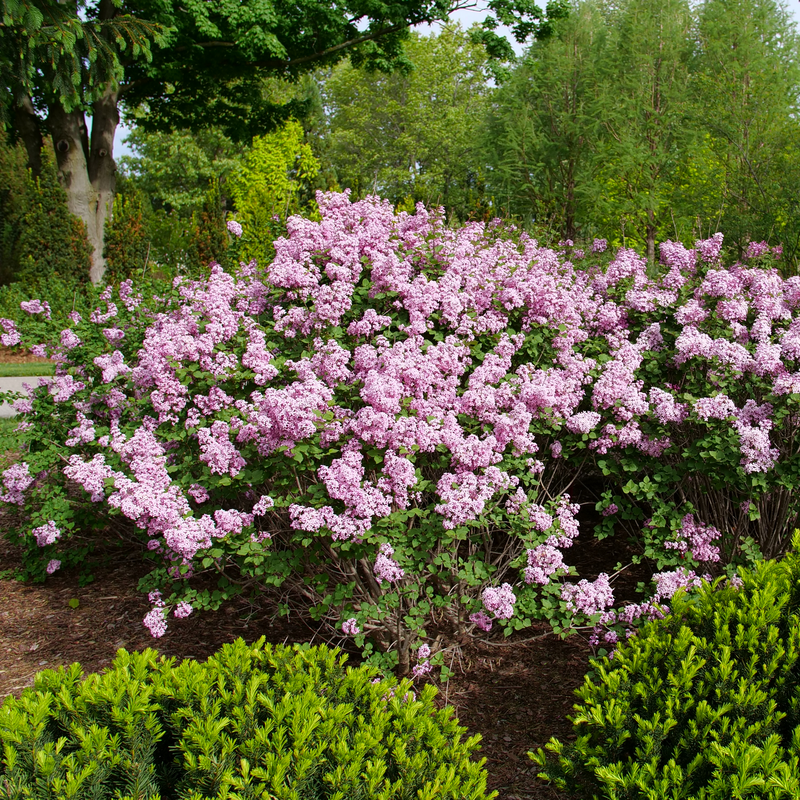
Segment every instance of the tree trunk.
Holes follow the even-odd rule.
[[[69,211],[84,222],[89,242],[93,249],[90,279],[95,284],[100,282],[105,272],[105,260],[103,256],[105,224],[111,212],[116,184],[116,168],[113,158],[113,141],[119,118],[117,103],[119,91],[115,85],[109,84],[101,98],[93,104],[91,145],[83,112],[78,110],[67,113],[58,102],[50,106],[47,122],[53,141],[60,177],[67,194]]]
[[[656,229],[654,217],[654,213],[652,209],[648,209],[647,212],[646,235],[647,251],[647,260],[649,265],[655,264],[655,247]]]
[[[14,110],[16,127],[19,132],[25,147],[28,159],[28,165],[35,178],[41,174],[41,153],[43,141],[39,120],[30,97],[27,93],[16,106]]]
[[[111,216],[116,188],[116,165],[113,158],[113,148],[116,129],[119,123],[118,99],[120,91],[116,85],[109,84],[101,98],[93,104],[91,143],[89,162],[89,179],[96,193],[97,208],[94,221],[99,248],[96,252],[90,276],[93,283],[99,283],[105,272],[105,261],[103,254],[105,223]]]

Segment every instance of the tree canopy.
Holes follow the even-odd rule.
[[[450,215],[462,220],[472,216],[482,216],[482,171],[474,146],[474,134],[488,110],[489,87],[486,51],[458,26],[449,25],[437,37],[412,34],[405,48],[415,67],[410,73],[366,74],[343,62],[322,80],[323,105],[326,111],[325,124],[317,141],[322,157],[331,165],[340,186],[351,188],[356,196],[379,194],[397,204],[413,205],[420,201],[430,205],[444,205]]]

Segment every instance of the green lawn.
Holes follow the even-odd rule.
[[[50,362],[46,363],[0,363],[0,377],[48,376],[53,374],[54,370],[54,364]]]

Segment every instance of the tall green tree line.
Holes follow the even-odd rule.
[[[785,244],[787,257],[797,263],[800,226],[797,203],[800,186],[800,124],[797,113],[800,94],[800,54],[796,29],[784,6],[774,0],[706,0],[695,7],[682,0],[625,0],[621,3],[581,0],[573,5],[568,19],[557,23],[553,37],[533,45],[507,83],[497,91],[483,132],[484,154],[489,167],[488,183],[499,207],[526,220],[549,220],[564,237],[603,235],[645,249],[652,260],[656,239],[690,239],[722,229],[732,247],[743,251],[748,241],[764,239]]]

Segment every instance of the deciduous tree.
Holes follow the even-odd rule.
[[[323,102],[328,115],[322,157],[333,166],[340,186],[352,189],[355,197],[376,193],[398,204],[405,202],[412,209],[415,202],[444,206],[448,212],[460,219],[482,213],[482,165],[476,157],[475,134],[486,111],[490,90],[486,52],[458,26],[449,26],[439,34],[426,37],[413,33],[405,48],[415,68],[407,72],[368,74],[344,63],[335,68],[323,85]]]
[[[322,65],[331,66],[349,55],[354,65],[389,71],[408,62],[402,47],[409,25],[447,18],[461,0],[394,0],[390,2],[296,0],[221,0],[214,2],[163,0],[31,0],[4,0],[0,40],[0,110],[11,134],[24,140],[32,169],[38,172],[43,138],[52,137],[63,182],[67,190],[70,210],[84,221],[93,249],[91,279],[98,282],[104,273],[103,237],[115,190],[114,137],[121,107],[146,109],[146,124],[166,130],[215,124],[246,139],[298,111],[291,104],[274,104],[263,90],[263,79],[275,76],[291,80]],[[528,0],[490,0],[498,15],[519,15],[528,20],[518,34],[535,32],[545,14]]]

